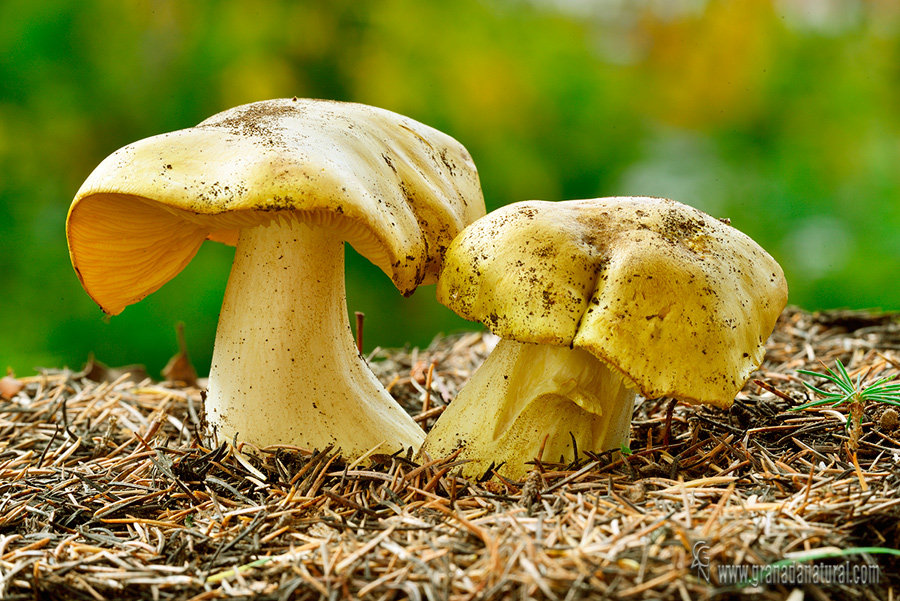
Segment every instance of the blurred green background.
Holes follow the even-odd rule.
[[[36,366],[80,367],[91,350],[108,364],[144,363],[155,376],[176,349],[174,323],[185,321],[189,348],[201,374],[208,370],[216,321],[234,249],[209,242],[181,275],[145,300],[108,321],[80,287],[68,259],[63,226],[69,203],[83,180],[104,157],[131,141],[192,125],[225,108],[262,99],[297,96],[359,101],[402,113],[451,134],[467,147],[478,165],[488,210],[521,199],[566,199],[618,195],[649,195],[673,198],[725,218],[755,239],[783,264],[791,287],[791,302],[808,309],[840,307],[900,309],[896,280],[900,242],[900,6],[896,1],[796,0],[785,1],[622,0],[337,0],[329,2],[239,1],[4,0],[0,5],[0,364],[27,376]],[[431,285],[403,300],[381,272],[349,253],[348,310],[366,312],[365,346],[427,345],[435,334],[473,326],[437,304]]]

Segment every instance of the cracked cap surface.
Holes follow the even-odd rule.
[[[787,285],[780,265],[749,237],[727,224],[687,205],[663,198],[617,197],[563,202],[532,201],[510,204],[473,223],[450,245],[438,285],[438,300],[466,319],[482,322],[499,336],[527,343],[550,344],[585,349],[621,372],[647,399],[665,396],[726,407],[764,358],[764,344],[787,301]]]

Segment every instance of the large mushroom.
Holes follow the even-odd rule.
[[[689,206],[665,199],[623,197],[561,202],[530,201],[505,206],[467,227],[448,249],[437,290],[439,300],[467,320],[481,321],[502,340],[449,406],[427,436],[421,451],[437,458],[464,446],[459,458],[469,460],[462,473],[477,477],[493,464],[500,474],[519,479],[542,448],[544,461],[573,461],[576,450],[599,452],[618,448],[628,440],[635,390],[648,398],[665,397],[727,408],[764,356],[764,344],[787,301],[787,287],[780,265],[755,242],[731,226]]]
[[[405,296],[437,278],[445,249],[458,232],[485,212],[476,168],[464,147],[447,135],[401,115],[366,105],[294,98],[246,104],[216,115],[194,127],[145,139],[118,150],[99,165],[79,190],[68,213],[67,232],[71,260],[85,289],[106,313],[114,315],[156,290],[182,270],[206,238],[237,246],[219,321],[205,406],[208,419],[222,441],[236,438],[259,446],[283,444],[317,448],[336,444],[347,458],[357,457],[383,443],[380,453],[420,446],[424,433],[376,380],[355,347],[347,316],[344,281],[344,240],[383,270]]]

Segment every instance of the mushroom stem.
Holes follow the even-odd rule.
[[[220,441],[236,439],[260,446],[280,444],[322,449],[330,444],[340,448],[345,458],[353,459],[384,442],[379,452],[390,453],[409,447],[419,449],[424,433],[378,381],[356,349],[347,314],[344,280],[344,251],[342,238],[328,227],[310,227],[297,218],[277,218],[267,225],[244,229],[240,235],[218,325],[205,412]]]
[[[627,387],[621,375],[586,351],[555,346],[530,344],[503,339],[441,416],[427,437],[421,449],[432,457],[444,456],[462,446],[466,448],[458,458],[471,460],[461,469],[467,477],[481,476],[493,462],[503,476],[517,479],[523,477],[529,468],[526,464],[538,456],[542,442],[547,437],[542,456],[543,461],[568,463],[574,460],[573,438],[579,452],[617,449],[629,439],[631,417],[635,392]]]

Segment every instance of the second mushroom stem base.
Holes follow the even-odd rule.
[[[424,438],[421,429],[384,389],[357,351],[350,328],[346,305],[344,279],[344,244],[340,236],[326,227],[311,227],[294,217],[274,219],[270,224],[241,231],[218,325],[206,403],[207,417],[222,442],[236,437],[257,446],[288,445],[321,449],[329,445],[339,447],[346,459],[356,458],[383,442],[380,453],[391,453],[411,447],[416,451]]]
[[[519,479],[532,467],[526,464],[539,456],[543,444],[542,461],[569,463],[575,459],[575,450],[599,452],[618,448],[629,440],[630,424],[635,393],[627,387],[618,373],[586,351],[562,347],[528,344],[503,339],[439,419],[427,437],[421,449],[435,459],[464,446],[459,458],[470,460],[462,469],[464,476],[480,477],[492,463],[504,477]]]

